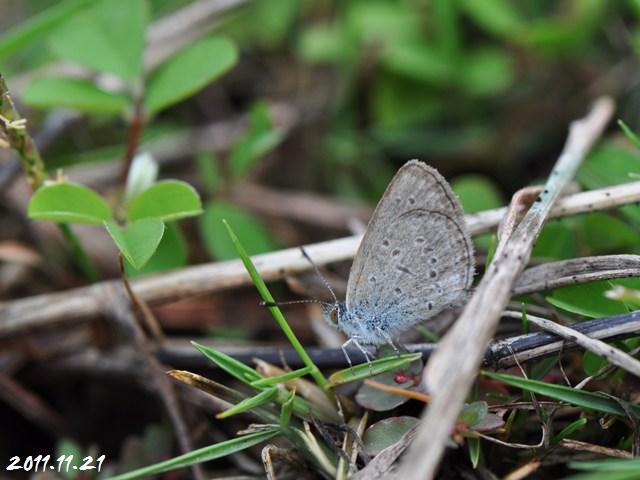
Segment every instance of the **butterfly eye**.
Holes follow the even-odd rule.
[[[329,318],[332,323],[337,324],[338,322],[338,309],[336,308],[332,308],[329,314]]]

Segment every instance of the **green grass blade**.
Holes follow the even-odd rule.
[[[470,437],[465,440],[467,444],[468,452],[470,461],[474,470],[478,465],[480,460],[481,452],[481,444],[479,438]]]
[[[242,401],[230,408],[216,415],[216,418],[223,419],[261,406],[273,400],[278,392],[278,387],[272,387],[262,391],[256,395],[248,398]]]
[[[331,387],[363,379],[383,373],[400,367],[420,359],[423,355],[419,353],[413,353],[387,357],[367,363],[360,364],[352,368],[343,369],[331,375],[329,379]]]
[[[272,386],[299,378],[308,374],[311,372],[311,367],[307,366],[300,369],[289,372],[278,376],[266,377],[262,379],[252,382],[251,385],[256,388],[262,388]]]
[[[280,420],[280,427],[283,432],[288,428],[294,408],[294,401],[296,397],[295,390],[290,392],[289,398],[283,403],[281,411]]]
[[[620,120],[618,120],[618,124],[628,138],[636,147],[636,148],[640,148],[640,139],[628,126],[624,121]]]
[[[532,380],[516,376],[486,371],[482,371],[482,375],[495,379],[504,383],[524,390],[542,395],[577,406],[604,413],[621,416],[626,416],[622,407],[614,400],[599,393],[589,392],[568,387],[561,385],[556,385],[536,380]],[[630,405],[630,407],[635,413],[640,415],[640,406]]]
[[[311,369],[309,373],[320,387],[327,388],[329,383],[320,370],[313,362],[297,338],[278,307],[274,306],[268,308],[305,365]],[[244,248],[228,223],[223,220],[225,226],[231,239],[234,244],[239,255],[253,282],[262,298],[266,303],[271,304],[276,303],[267,287]]]
[[[112,477],[108,480],[128,480],[188,466],[212,460],[229,455],[248,448],[266,441],[280,434],[280,428],[272,428],[272,429],[241,436],[233,439],[198,449],[183,455],[145,467]]]
[[[191,344],[203,354],[207,358],[220,368],[239,380],[247,384],[251,385],[251,382],[255,382],[264,378],[257,372],[251,368],[227,355],[199,343],[192,341]]]
[[[559,433],[552,438],[551,444],[556,444],[562,440],[562,439],[566,438],[572,434],[576,431],[582,428],[587,422],[587,418],[579,418],[560,431]]]

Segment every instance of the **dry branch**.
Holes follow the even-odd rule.
[[[0,303],[0,337],[16,334],[34,328],[76,321],[97,315],[100,310],[96,295],[114,280],[62,292],[41,295]],[[176,271],[131,281],[134,290],[141,299],[151,304],[159,304],[186,297],[205,294],[251,284],[251,280],[239,260],[192,266]],[[549,288],[603,278],[617,278],[637,273],[637,256],[623,256],[589,259],[595,269],[599,265],[607,268],[609,277],[593,272],[578,272],[582,259],[568,261],[563,265],[551,264],[536,267],[533,275],[526,272],[514,288],[514,293],[525,293],[544,288],[545,284]],[[581,212],[612,208],[628,203],[640,201],[640,181],[577,194],[561,199],[551,216],[570,215]],[[311,266],[301,255],[299,248],[291,248],[255,256],[253,260],[264,279],[268,281],[278,280],[288,275],[310,270]],[[353,236],[304,246],[316,264],[321,265],[350,259],[355,255],[361,236]],[[465,216],[465,220],[473,234],[484,233],[497,226],[506,209],[502,208]],[[559,280],[555,283],[549,277],[558,274]]]
[[[587,152],[601,134],[613,113],[613,102],[609,99],[600,99],[589,114],[583,120],[572,122],[566,144],[540,196],[528,211],[522,221],[503,246],[497,247],[501,252],[492,262],[471,299],[453,327],[440,343],[437,350],[428,363],[424,380],[428,391],[433,395],[433,400],[418,428],[417,435],[400,469],[399,477],[410,480],[433,478],[456,418],[464,403],[467,393],[475,378],[485,349],[494,332],[502,311],[508,303],[514,283],[528,262],[534,244],[554,204],[562,191],[572,179]]]

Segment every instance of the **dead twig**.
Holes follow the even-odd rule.
[[[572,328],[564,326],[543,318],[527,314],[527,320],[542,329],[574,343],[595,354],[607,359],[611,363],[631,373],[637,377],[640,377],[640,362],[626,353],[600,340],[592,338]],[[514,318],[520,318],[521,315],[514,312],[504,312],[503,316]]]
[[[475,378],[486,347],[494,332],[502,311],[509,301],[513,284],[528,262],[533,245],[561,192],[572,179],[586,154],[604,129],[613,112],[613,101],[607,98],[597,101],[592,110],[584,119],[572,123],[566,145],[555,166],[542,192],[501,250],[501,254],[495,257],[460,317],[449,332],[441,341],[436,352],[426,367],[424,380],[426,389],[433,395],[433,399],[420,425],[415,439],[401,467],[400,478],[414,480],[434,477],[452,427],[465,400],[467,393]]]

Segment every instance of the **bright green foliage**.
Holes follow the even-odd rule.
[[[79,12],[58,28],[50,38],[51,48],[62,57],[97,71],[111,73],[130,81],[139,77],[142,70],[143,51],[145,43],[145,33],[149,15],[147,2],[143,0],[98,0],[92,7]]]
[[[466,175],[454,179],[451,183],[452,188],[459,198],[465,213],[469,214],[500,207],[504,205],[504,201],[501,194],[494,183],[487,177],[479,175]],[[488,234],[474,239],[474,243],[479,247],[487,251],[491,243],[491,235]]]
[[[532,253],[532,257],[548,260],[553,259],[559,260],[573,258],[577,255],[577,244],[573,219],[561,219],[559,220],[552,220],[546,224],[537,240]]]
[[[148,83],[145,99],[145,107],[147,114],[151,115],[192,95],[214,80],[228,71],[237,61],[238,54],[234,45],[231,41],[223,37],[208,37],[193,44],[181,51],[153,73]]]
[[[610,253],[618,251],[623,252],[628,251],[639,244],[640,236],[640,230],[633,229],[630,225],[615,217],[604,213],[595,212],[587,215],[584,221],[584,237],[587,245],[592,253]]]
[[[44,9],[39,13],[8,32],[0,39],[0,60],[5,58],[28,44],[36,39],[45,35],[55,28],[61,23],[66,21],[74,13],[87,7],[94,0],[67,0],[58,2],[52,6]]]
[[[131,221],[144,218],[155,217],[162,219],[164,221],[172,221],[193,216],[198,215],[202,212],[202,208],[199,196],[193,187],[185,182],[174,180],[166,180],[157,183],[140,194],[131,201],[128,211],[128,217]]]
[[[280,434],[280,429],[275,427],[261,431],[244,435],[222,442],[195,450],[162,462],[123,474],[111,477],[111,480],[128,480],[143,477],[147,477],[154,474],[184,467],[220,458],[241,451],[269,440]]]
[[[31,198],[28,208],[28,216],[34,219],[61,222],[89,224],[100,224],[112,218],[111,210],[104,200],[92,190],[82,185],[66,182],[42,186]]]
[[[360,380],[392,370],[400,368],[413,362],[421,358],[422,354],[418,352],[398,355],[394,355],[369,362],[357,365],[352,368],[343,369],[332,374],[329,379],[330,385],[335,386]]]
[[[236,360],[231,357],[216,350],[196,342],[191,342],[192,345],[217,366],[226,372],[244,383],[248,383],[260,380],[265,378],[253,369]]]
[[[166,223],[164,233],[160,242],[156,250],[147,262],[140,269],[130,268],[127,263],[127,272],[129,276],[133,277],[168,271],[180,268],[186,266],[188,258],[187,246],[179,227],[174,223]]]
[[[530,392],[540,394],[556,400],[563,401],[571,405],[613,415],[626,416],[625,411],[616,400],[602,394],[575,389],[564,385],[558,385],[502,373],[483,371],[482,375],[499,381],[505,384]],[[638,415],[640,412],[640,407],[633,405],[628,406]]]
[[[25,92],[23,98],[26,103],[32,106],[41,108],[62,107],[75,109],[83,112],[97,114],[123,114],[129,109],[130,101],[126,95],[103,91],[90,82],[85,80],[56,77],[38,77],[31,82]]]
[[[249,213],[229,203],[221,201],[212,201],[205,205],[204,214],[199,218],[200,230],[206,249],[212,257],[221,260],[236,258],[237,253],[233,244],[229,238],[221,220],[226,219],[240,235],[247,251],[251,255],[270,251],[276,248],[277,244],[259,220]]]
[[[229,162],[231,173],[234,177],[240,177],[244,175],[265,155],[271,151],[281,142],[283,137],[282,133],[272,127],[267,105],[258,102],[252,109],[250,119],[250,125],[248,131],[234,145],[230,153]]]
[[[275,387],[270,387],[261,391],[257,394],[242,401],[234,405],[228,409],[218,414],[216,418],[222,419],[252,410],[270,402],[278,395],[278,388],[274,386]]]
[[[604,293],[612,288],[612,282],[608,281],[598,281],[584,284],[559,288],[554,290],[551,295],[546,297],[547,301],[556,307],[576,314],[594,318],[609,316],[627,312],[628,310],[623,303],[608,299]]]
[[[105,227],[123,255],[126,259],[134,268],[139,269],[149,260],[156,250],[162,238],[165,226],[163,222],[157,218],[145,218],[128,223],[124,228],[119,227],[115,221],[108,221],[104,222]]]

